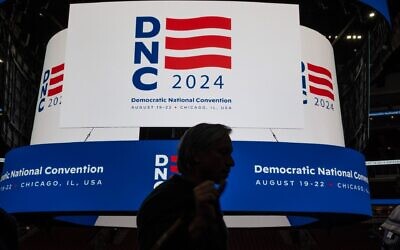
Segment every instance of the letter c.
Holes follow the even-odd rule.
[[[159,181],[155,183],[153,187],[153,190],[155,188],[164,182],[165,181]]]
[[[149,83],[143,83],[141,79],[142,75],[147,74],[145,73],[151,74],[157,76],[158,71],[156,68],[148,67],[143,67],[145,68],[141,68],[135,71],[132,77],[132,82],[134,86],[138,89],[143,90],[153,90],[157,88],[157,82]]]
[[[44,106],[45,98],[44,98],[40,100],[38,107],[38,112],[42,112],[44,110]]]

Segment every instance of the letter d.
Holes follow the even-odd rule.
[[[137,17],[136,20],[136,30],[135,37],[138,38],[148,38],[156,36],[159,33],[160,29],[160,24],[159,20],[154,17],[148,16],[144,16],[140,17]],[[152,30],[151,28],[148,32],[144,31],[144,23],[146,22],[152,24]]]
[[[167,165],[168,163],[168,156],[164,155],[156,155],[155,162],[155,166],[158,167],[162,167]]]
[[[262,171],[262,166],[258,165],[254,165],[254,172],[257,173],[261,173]]]
[[[44,73],[42,83],[44,83],[48,81],[50,74],[50,70],[46,70]]]

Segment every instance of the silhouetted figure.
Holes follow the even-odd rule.
[[[382,250],[400,250],[400,205],[398,205],[391,213],[384,223],[380,226],[384,229],[384,233],[382,243]]]
[[[176,175],[160,185],[146,198],[139,211],[137,218],[139,246],[141,250],[171,249],[176,250],[227,250],[227,232],[220,208],[219,199],[224,190],[227,178],[234,162],[231,156],[232,150],[232,143],[229,135],[232,129],[220,124],[209,124],[201,123],[187,130],[181,139],[178,151],[178,169],[181,175]]]
[[[18,248],[18,225],[16,219],[11,215],[7,213],[7,212],[0,208],[0,250],[17,250]]]

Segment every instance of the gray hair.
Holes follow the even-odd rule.
[[[180,173],[185,174],[189,171],[189,165],[193,162],[195,154],[202,151],[206,150],[212,145],[219,140],[225,136],[229,136],[232,130],[232,129],[224,125],[220,124],[213,124],[201,123],[188,129],[181,138],[178,149],[178,159],[177,163],[178,169]]]

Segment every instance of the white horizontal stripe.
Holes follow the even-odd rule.
[[[231,56],[231,51],[230,49],[216,48],[199,48],[201,49],[181,50],[175,50],[167,49],[165,50],[165,54],[166,56],[177,57],[181,57],[194,56],[210,54],[211,55],[218,55]]]
[[[232,215],[228,216],[224,216],[224,220],[228,228],[244,228],[273,227],[283,227],[292,226],[286,216],[261,216],[257,215],[253,216],[247,216]],[[95,221],[95,226],[117,227],[136,228],[136,216],[99,216],[96,222]]]
[[[131,228],[135,228],[137,227],[136,222],[136,216],[99,216],[96,221],[95,226],[115,227],[122,227]]]
[[[213,35],[217,35],[231,37],[231,32],[230,30],[218,29],[213,28],[211,29],[201,29],[197,30],[181,31],[176,31],[166,30],[166,36],[171,37],[179,38],[192,37],[198,36]]]
[[[54,78],[61,75],[64,75],[64,71],[61,71],[53,74],[51,74],[50,78]]]
[[[224,216],[224,220],[228,228],[242,228],[249,227],[247,228],[269,227],[284,227],[291,226],[290,222],[289,221],[286,216]]]
[[[328,78],[330,77],[324,74],[318,73],[314,71],[308,70],[308,74],[311,75],[322,78],[326,79],[332,82],[334,80],[330,78]],[[331,75],[333,79],[333,75],[331,73]]]
[[[329,91],[334,94],[334,91],[330,88],[327,86],[320,84],[318,84],[308,81],[309,85],[317,88],[322,89]]]

